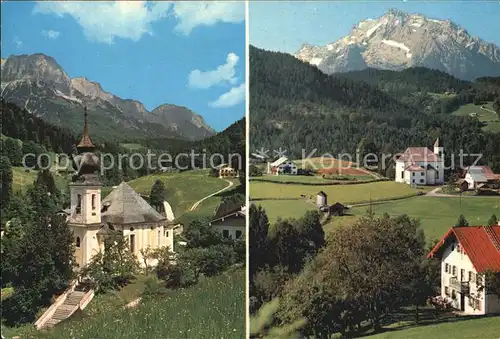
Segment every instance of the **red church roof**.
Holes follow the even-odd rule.
[[[427,147],[408,147],[398,160],[401,160],[407,163],[413,164],[419,162],[436,162],[440,160],[437,155]]]
[[[432,250],[427,257],[434,257],[443,247],[450,240],[455,239],[459,242],[478,273],[486,272],[487,270],[500,271],[500,224],[493,226],[472,226],[454,227],[449,230]]]

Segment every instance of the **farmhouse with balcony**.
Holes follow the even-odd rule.
[[[489,271],[500,272],[500,224],[492,226],[468,226],[451,228],[436,245],[428,255],[428,257],[438,257],[441,261],[441,297],[454,308],[466,314],[481,315],[500,312],[500,296],[490,292],[484,278],[484,274]]]
[[[268,163],[268,174],[281,175],[286,174],[293,175],[297,175],[298,173],[298,166],[291,161],[286,157],[284,156],[271,163]]]

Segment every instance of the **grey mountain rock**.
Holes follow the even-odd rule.
[[[397,70],[418,66],[441,70],[461,79],[470,80],[484,76],[500,76],[500,48],[494,44],[486,42],[477,37],[473,37],[463,28],[449,20],[442,20],[432,19],[419,14],[409,14],[396,10],[389,10],[385,15],[375,19],[367,19],[355,25],[349,35],[342,38],[325,46],[313,46],[305,43],[295,55],[299,59],[314,65],[327,74],[359,70],[369,67],[382,69]]]
[[[1,94],[3,99],[12,102],[34,114],[52,122],[79,132],[81,128],[81,114],[83,105],[88,106],[90,118],[102,125],[99,131],[105,137],[113,136],[117,138],[121,136],[138,137],[166,137],[198,140],[215,134],[214,130],[206,124],[202,117],[196,114],[187,108],[173,105],[162,105],[149,112],[141,102],[134,100],[121,98],[104,90],[99,83],[91,81],[83,77],[70,78],[56,61],[52,58],[42,54],[11,56],[1,60]]]

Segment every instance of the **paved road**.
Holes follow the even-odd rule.
[[[229,184],[226,187],[220,190],[209,195],[194,203],[191,208],[190,211],[193,211],[205,200],[226,190],[230,188],[234,185],[232,181],[227,180],[223,179]]]

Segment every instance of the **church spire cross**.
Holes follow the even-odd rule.
[[[95,147],[90,138],[88,130],[88,115],[87,108],[85,105],[84,110],[84,128],[82,138],[80,142],[77,146],[78,149],[91,149],[95,148]]]

